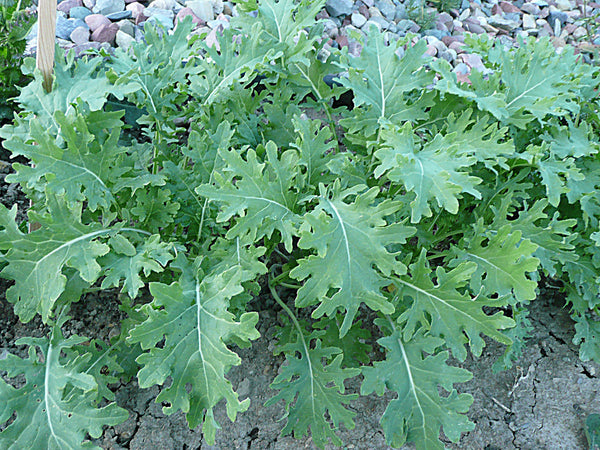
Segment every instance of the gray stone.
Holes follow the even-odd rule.
[[[566,23],[568,19],[568,15],[564,12],[560,11],[551,11],[548,17],[547,16],[547,21],[552,28],[555,29],[556,25],[557,20],[560,24],[560,26],[564,26]]]
[[[322,21],[324,28],[324,32],[329,38],[334,39],[339,35],[339,31],[337,26],[336,24],[333,20],[329,19],[326,19]]]
[[[146,23],[152,23],[158,25],[162,25],[165,29],[169,30],[173,28],[174,24],[173,22],[173,18],[165,15],[159,14],[155,14],[153,15],[147,19]]]
[[[121,48],[126,49],[130,47],[135,41],[135,38],[129,34],[122,31],[123,30],[118,30],[116,34],[115,41],[117,46]]]
[[[334,17],[349,15],[353,12],[353,6],[354,2],[351,0],[327,0],[326,5],[326,9],[329,14]]]
[[[124,20],[117,22],[118,27],[119,26],[120,31],[121,31],[130,35],[131,36],[135,36],[134,26],[132,22],[128,20]]]
[[[536,16],[540,14],[542,12],[541,11],[540,7],[533,3],[525,3],[521,8],[522,11],[529,14]]]
[[[210,20],[213,20],[215,16],[211,2],[207,0],[192,0],[186,2],[186,6],[190,8],[196,16],[206,22]]]
[[[375,0],[375,8],[376,6],[387,20],[393,21],[395,17],[396,11],[396,5],[390,0]]]
[[[408,19],[408,15],[406,10],[406,6],[403,4],[398,4],[396,8],[396,12],[395,14],[394,21],[398,21]]]
[[[451,34],[447,31],[445,32],[441,30],[433,29],[428,29],[423,32],[423,35],[428,36],[432,36],[436,38],[441,41],[441,39],[445,36],[447,36]]]
[[[55,35],[59,38],[67,40],[70,40],[70,35],[73,31],[79,25],[76,21],[80,19],[68,19],[61,15],[57,15],[56,30]]]
[[[114,12],[116,13],[107,14],[106,16],[109,20],[116,21],[127,19],[132,17],[132,11],[128,10],[123,10],[125,11]]]
[[[70,40],[76,44],[82,44],[88,42],[90,34],[89,29],[87,26],[79,26],[74,29],[70,35]]]
[[[361,14],[357,12],[356,12],[352,14],[351,19],[352,25],[358,28],[360,28],[367,22],[367,18],[365,17]]]
[[[85,19],[87,16],[92,14],[92,11],[87,8],[83,6],[77,6],[72,8],[69,12],[69,16],[72,18],[77,19]]]
[[[556,6],[559,10],[564,11],[569,11],[573,9],[574,9],[573,6],[569,0],[556,0]]]
[[[511,31],[519,27],[519,23],[515,21],[505,18],[499,15],[493,15],[487,19],[488,24],[494,27],[506,30]]]
[[[124,0],[97,0],[93,10],[96,13],[106,15],[117,12],[125,10],[125,4]]]

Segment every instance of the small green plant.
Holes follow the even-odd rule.
[[[21,0],[0,0],[0,120],[10,118],[15,107],[12,98],[17,96],[19,92],[19,87],[25,85],[29,79],[22,74],[20,69],[26,44],[25,39],[35,19],[24,9],[29,5]]]
[[[322,26],[313,22],[324,2],[264,0],[243,5],[258,12],[257,19],[241,14],[221,36],[219,50],[189,36],[192,21],[186,20],[171,35],[146,27],[146,43],[95,58],[58,55],[52,92],[46,93],[30,59],[23,66],[36,77],[16,100],[23,109],[0,133],[8,150],[33,164],[15,164],[10,179],[35,201],[27,219],[40,225],[33,233],[16,220],[17,209],[0,206],[0,275],[15,282],[5,294],[23,323],[39,315],[52,331],[44,338],[22,338],[15,344],[29,346],[26,360],[11,354],[1,362],[0,448],[88,448],[105,426],[119,424],[128,417],[107,385],[135,375],[140,387],[163,386],[157,399],[166,414],[183,411],[191,428],[200,426],[207,442],[214,443],[219,426],[212,411],[223,399],[231,421],[248,408],[249,399],[240,401],[226,375],[232,367],[243,363],[234,349],[252,345],[260,316],[248,306],[262,281],[283,312],[276,350],[288,360],[271,386],[277,392],[268,404],[282,402],[286,412],[283,433],[300,437],[309,432],[315,445],[342,444],[336,430],[354,427],[354,413],[348,406],[360,395],[393,393],[380,422],[391,447],[414,441],[419,449],[443,449],[440,432],[454,442],[475,426],[466,416],[473,399],[455,388],[473,375],[448,361],[481,356],[486,336],[508,346],[497,368],[510,367],[527,343],[529,304],[535,300],[542,275],[563,287],[582,359],[600,361],[600,242],[598,70],[581,62],[569,47],[558,56],[549,39],[520,41],[520,48],[507,50],[484,36],[465,40],[483,58],[489,73],[472,72],[469,84],[459,83],[449,63],[425,57],[425,40],[412,45],[408,38],[390,44],[373,28],[365,39],[359,59],[340,52],[320,62]],[[70,305],[90,289],[121,289],[121,308],[127,317],[110,343],[75,335],[65,338]],[[141,112],[131,131],[116,100],[126,100]],[[353,95],[353,109],[332,109],[332,99],[350,91]],[[360,392],[347,393],[346,380],[361,376]],[[346,73],[332,89],[323,79],[331,73]],[[258,75],[264,88],[260,93],[250,88]],[[372,346],[379,346],[383,358],[371,360]],[[313,113],[328,120],[310,119]]]

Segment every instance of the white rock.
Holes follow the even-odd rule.
[[[352,25],[358,28],[361,28],[367,21],[366,16],[365,18],[362,14],[354,12],[351,16]]]
[[[206,22],[214,19],[215,17],[212,3],[208,0],[187,0],[186,5],[192,10],[195,15]]]
[[[572,34],[573,38],[578,39],[580,39],[586,36],[587,36],[587,30],[583,27],[580,26],[575,29]]]
[[[89,33],[89,28],[82,26],[78,26],[80,27],[77,27],[71,32],[70,37],[71,41],[76,44],[82,44],[89,41],[90,31]]]
[[[148,6],[148,7],[153,8],[155,8],[167,10],[172,10],[176,5],[176,0],[153,0]]]
[[[125,49],[127,49],[135,42],[135,38],[130,35],[122,30],[118,30],[116,36],[115,41],[118,47]]]
[[[572,6],[570,1],[568,0],[556,0],[556,5],[559,10],[564,11],[569,11],[573,9],[573,6]]]
[[[533,16],[529,14],[524,14],[523,17],[523,28],[524,30],[528,30],[536,28],[536,22],[534,16]]]

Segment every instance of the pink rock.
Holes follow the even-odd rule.
[[[346,36],[340,35],[336,38],[336,41],[338,44],[340,48],[347,47],[348,47],[349,43],[348,39]]]
[[[468,66],[473,69],[475,69],[483,72],[485,69],[480,55],[474,54],[468,54],[462,53],[464,54],[459,55],[460,59]]]
[[[371,18],[370,17],[370,14],[367,6],[363,4],[361,4],[358,9],[359,13],[365,17],[367,19]]]
[[[144,12],[145,8],[141,3],[137,2],[131,2],[133,3],[129,3],[126,7],[126,10],[132,11],[132,15],[135,20],[138,16]],[[188,8],[183,8],[186,9],[190,9]]]
[[[501,1],[499,5],[502,10],[506,13],[521,13],[521,10],[516,6],[510,2],[506,1]]]
[[[101,26],[92,33],[92,40],[96,42],[105,42],[113,44],[117,33],[119,30],[119,26],[115,23],[109,23],[111,24]]]
[[[208,47],[212,47],[214,46],[217,51],[220,51],[220,45],[218,41],[217,32],[216,28],[213,28],[208,34],[205,39],[205,42]]]
[[[65,0],[63,1],[57,5],[57,10],[62,12],[67,13],[74,7],[79,6],[83,6],[83,4],[82,0]]]
[[[191,8],[187,7],[183,7],[177,14],[176,19],[176,23],[183,20],[185,17],[190,16],[192,17],[192,23],[193,23],[198,26],[202,26],[206,25],[206,22],[201,19],[194,14]]]
[[[461,54],[465,52],[464,51],[465,44],[457,41],[453,42],[447,47],[450,49],[454,50],[457,54]]]
[[[503,11],[500,6],[499,4],[494,4],[492,8],[492,14],[495,15],[502,15]]]
[[[108,18],[103,15],[99,14],[92,14],[87,16],[86,16],[84,20],[89,27],[92,32],[94,32],[98,29],[103,25],[108,25],[112,22]]]
[[[424,53],[432,57],[437,55],[437,48],[431,44],[427,44],[427,49]]]

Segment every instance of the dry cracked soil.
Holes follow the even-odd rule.
[[[495,375],[490,367],[503,352],[504,347],[489,340],[480,359],[469,357],[464,363],[452,362],[473,372],[473,380],[456,387],[461,391],[471,393],[475,399],[468,415],[476,425],[474,431],[464,435],[458,444],[446,443],[450,449],[531,450],[587,449],[584,427],[586,415],[600,412],[599,380],[600,368],[596,363],[579,361],[577,347],[572,343],[573,325],[558,289],[546,286],[530,307],[534,331],[523,355],[511,369]],[[125,423],[106,429],[102,437],[93,442],[104,449],[167,450],[192,449],[297,449],[314,447],[310,437],[279,436],[285,422],[280,420],[284,415],[283,402],[265,408],[264,402],[276,393],[269,387],[284,359],[280,356],[273,356],[273,338],[278,321],[278,312],[272,300],[263,294],[250,304],[260,315],[259,329],[261,336],[250,349],[237,349],[243,364],[230,370],[228,377],[241,398],[251,398],[249,410],[239,415],[234,425],[227,418],[224,404],[218,404],[214,416],[223,428],[218,431],[215,445],[211,446],[205,442],[201,429],[190,430],[181,411],[168,417],[162,413],[162,405],[153,402],[161,388],[140,389],[135,381],[112,385],[118,404],[129,411],[130,417]],[[66,332],[107,340],[118,328],[122,313],[118,310],[118,294],[114,291],[90,293],[73,307]],[[356,427],[352,430],[341,429],[339,434],[347,449],[388,449],[378,421],[392,395],[381,397],[370,395],[358,399],[349,406],[356,414]],[[47,331],[39,318],[22,325],[12,311],[12,305],[5,300],[5,291],[10,285],[9,281],[0,279],[0,357],[8,351],[24,357],[25,346],[16,346],[15,341],[22,336],[41,336]],[[18,203],[21,219],[28,203],[15,185],[6,183],[4,179],[11,168],[0,161],[0,199],[7,207]],[[347,392],[359,392],[359,380],[351,380],[347,385]],[[3,152],[0,159],[7,162],[7,155]]]

